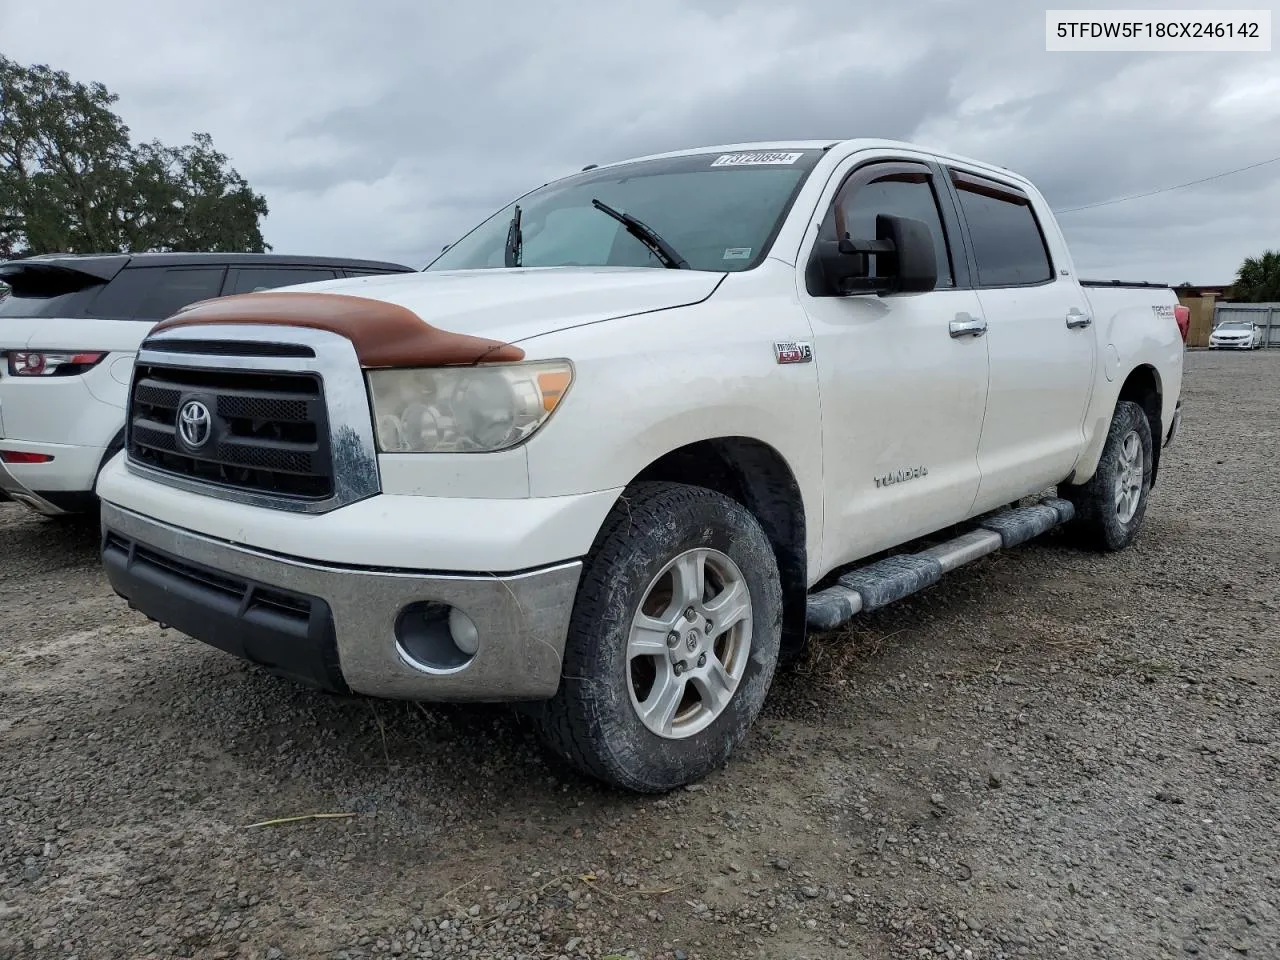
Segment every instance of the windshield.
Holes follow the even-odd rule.
[[[1235,322],[1224,322],[1219,325],[1218,329],[1228,331],[1247,331],[1252,329],[1252,324],[1244,322],[1233,321]]]
[[[710,153],[630,163],[588,171],[538,188],[489,217],[425,268],[430,271],[503,268],[509,227],[517,202],[521,211],[522,267],[580,266],[664,267],[662,261],[620,222],[592,205],[593,199],[635,217],[661,237],[694,271],[742,271],[762,261],[804,180],[824,152],[798,149],[773,152]]]

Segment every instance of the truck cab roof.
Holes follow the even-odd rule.
[[[952,162],[986,170],[1029,184],[1027,179],[1006,168],[965,156],[935,149],[919,143],[881,138],[846,138],[842,139],[759,141],[706,145],[629,158],[597,165],[602,168],[624,164],[710,153],[806,151],[820,150],[826,152],[837,150],[842,156],[864,150],[883,149],[921,152]]]

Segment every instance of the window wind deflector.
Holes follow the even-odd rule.
[[[617,210],[605,204],[598,199],[592,198],[592,206],[621,223],[629,233],[650,249],[665,267],[673,269],[690,269],[689,264],[664,240],[651,228],[635,217]]]
[[[1010,184],[982,177],[968,172],[951,169],[950,173],[953,184],[960,190],[965,190],[997,200],[1020,205],[1030,206],[1030,199],[1024,191]]]

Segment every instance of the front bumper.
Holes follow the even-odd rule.
[[[162,523],[102,501],[102,558],[113,589],[144,614],[195,638],[316,688],[411,700],[468,701],[536,700],[551,697],[559,686],[564,641],[582,566],[580,561],[564,562],[530,572],[504,575],[462,575],[348,567],[303,561],[235,545]],[[405,624],[426,603],[459,609],[476,625],[477,651],[465,662],[440,666],[426,663]]]
[[[1232,349],[1249,350],[1253,348],[1253,343],[1251,340],[1239,341],[1215,341],[1211,339],[1209,345],[1211,349]]]

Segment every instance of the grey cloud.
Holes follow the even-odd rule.
[[[61,17],[70,27],[51,32],[29,4],[1,1],[8,55],[54,63],[81,78],[102,80],[121,94],[120,110],[137,136],[178,140],[205,129],[272,205],[266,233],[276,249],[390,257],[419,265],[477,221],[525,190],[591,163],[682,147],[755,139],[873,136],[910,139],[1004,165],[1031,177],[1057,209],[1163,187],[1280,154],[1280,65],[1272,55],[1194,54],[1049,54],[1044,49],[1044,9],[1015,0],[964,3],[918,0],[879,5],[817,0],[795,6],[728,0],[656,0],[631,6],[548,0],[532,6],[485,0],[452,7],[406,2],[225,3],[216,16],[163,4],[104,7],[89,0],[65,0]],[[1185,190],[1062,216],[1062,222],[1082,272],[1204,282],[1229,280],[1241,257],[1279,244],[1280,164]]]
[[[938,60],[914,61],[889,74],[877,74],[850,67],[831,78],[815,81],[790,65],[729,96],[699,102],[672,123],[656,121],[613,142],[610,159],[695,145],[766,140],[845,138],[870,135],[905,140],[926,118],[947,108],[949,100],[947,75]]]

